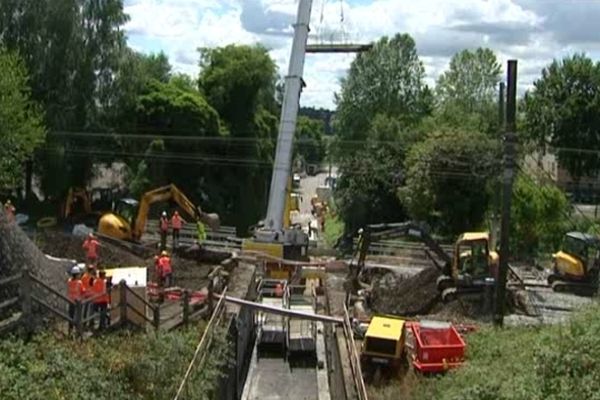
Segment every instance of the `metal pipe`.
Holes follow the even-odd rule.
[[[339,324],[343,324],[343,319],[341,318],[323,315],[307,313],[299,311],[287,309],[284,309],[250,301],[228,296],[223,296],[214,293],[214,298],[220,299],[224,297],[224,301],[242,306],[248,307],[268,313],[287,316],[294,318],[304,319]]]

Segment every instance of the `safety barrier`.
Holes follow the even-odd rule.
[[[13,315],[0,321],[0,336],[23,328],[28,335],[35,331],[35,316],[43,314],[42,310],[69,324],[69,331],[73,331],[78,337],[83,337],[86,329],[100,317],[100,311],[93,307],[95,301],[101,294],[81,300],[72,301],[63,294],[45,283],[25,269],[21,272],[0,280],[0,289],[4,293],[19,293],[0,302],[0,315],[4,315],[11,311]],[[122,281],[110,290],[111,297],[117,296],[118,300],[112,302],[111,307],[106,311],[108,322],[106,330],[132,326],[144,329],[148,327],[158,330],[171,330],[203,317],[208,313],[208,305],[203,302],[192,301],[192,297],[187,290],[183,290],[179,301],[160,304],[152,304]],[[15,312],[19,304],[20,311]]]

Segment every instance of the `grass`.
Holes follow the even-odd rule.
[[[467,363],[459,369],[437,377],[410,376],[402,382],[371,390],[371,399],[382,400],[402,398],[415,400],[428,399],[451,400],[534,399],[600,399],[600,321],[598,317],[600,307],[596,306],[577,315],[566,326],[525,327],[498,329],[489,326],[467,336],[468,348]]]
[[[324,237],[326,245],[331,249],[344,232],[344,223],[338,216],[331,212],[329,212],[325,217],[325,224]]]

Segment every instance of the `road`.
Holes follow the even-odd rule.
[[[300,186],[297,191],[301,193],[300,212],[299,214],[292,216],[292,223],[300,223],[307,232],[309,222],[316,231],[318,226],[316,219],[311,213],[312,206],[311,205],[311,199],[316,193],[318,187],[325,185],[325,179],[330,175],[327,173],[320,173],[314,176],[307,176],[301,179]],[[332,176],[336,176],[338,170],[334,167],[332,170]],[[315,239],[313,236],[311,239]]]

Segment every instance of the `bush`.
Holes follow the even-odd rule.
[[[50,335],[40,335],[28,343],[18,340],[5,340],[0,342],[0,391],[2,399],[67,399],[80,400],[170,399],[174,396],[194,353],[195,347],[203,331],[203,326],[175,332],[144,334],[134,334],[126,333],[91,339],[81,342],[58,339]],[[213,346],[201,368],[195,368],[187,383],[185,394],[191,398],[209,399],[221,375],[221,370],[228,358],[228,347],[225,334],[216,333]]]

